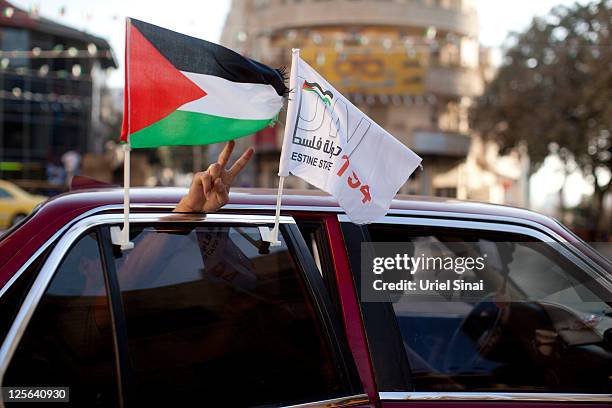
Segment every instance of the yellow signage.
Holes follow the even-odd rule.
[[[378,49],[367,52],[364,47],[346,48],[340,52],[332,47],[320,47],[303,47],[300,53],[302,58],[342,93],[357,93],[379,95],[422,95],[424,91],[425,69],[422,55],[416,54],[412,55],[402,50],[387,51]]]

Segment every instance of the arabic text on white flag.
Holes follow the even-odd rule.
[[[296,175],[316,187],[333,195],[351,220],[358,224],[369,223],[386,214],[396,193],[421,162],[421,158],[378,125],[352,104],[302,59],[298,57],[293,59],[292,70],[290,102],[293,106],[288,109],[284,139],[279,169],[279,176]]]

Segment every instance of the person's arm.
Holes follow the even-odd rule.
[[[253,154],[253,148],[247,149],[235,163],[229,169],[225,169],[235,145],[235,141],[229,141],[220,154],[216,163],[210,165],[206,171],[195,173],[189,191],[179,202],[173,211],[176,212],[203,212],[208,213],[217,211],[229,201],[229,191],[232,183],[237,175],[247,164]]]
[[[216,211],[228,202],[230,186],[239,172],[246,166],[253,154],[253,148],[247,149],[231,168],[225,169],[235,145],[234,141],[229,141],[219,156],[217,162],[209,166],[207,170],[194,175],[189,191],[177,204],[173,212],[204,212],[208,213]],[[145,235],[128,254],[121,267],[117,272],[121,286],[129,288],[140,279],[140,275],[151,270],[152,265],[156,264],[162,254],[168,238],[167,234],[153,234]]]

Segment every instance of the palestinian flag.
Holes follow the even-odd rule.
[[[331,101],[333,98],[333,93],[330,91],[324,91],[322,87],[316,82],[312,82],[304,81],[302,88],[305,92],[306,91],[312,92],[318,96],[326,105],[331,106]]]
[[[170,145],[199,145],[231,140],[252,134],[274,122],[283,103],[283,96],[287,93],[283,73],[240,55],[224,47],[133,19],[127,19],[126,31],[124,115],[121,140],[135,148],[155,147]]]

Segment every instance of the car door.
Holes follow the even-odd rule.
[[[11,387],[17,390],[27,387],[68,387],[66,396],[74,406],[115,406],[119,403],[118,374],[115,364],[114,332],[100,251],[100,236],[97,230],[85,230],[77,235],[70,234],[54,246],[54,250],[44,252],[16,274],[16,278],[8,288],[4,288],[0,302],[4,313],[2,326],[3,342],[0,351],[0,378],[2,387]],[[21,396],[3,403],[19,402]],[[8,398],[9,394],[3,393],[3,397]]]
[[[612,327],[611,287],[609,274],[592,265],[569,246],[555,241],[552,235],[531,227],[494,222],[421,217],[389,216],[364,228],[348,223],[346,218],[340,216],[355,283],[360,296],[360,303],[382,406],[469,406],[477,402],[481,406],[560,406],[574,404],[585,406],[612,402],[612,348],[603,334]],[[461,268],[461,282],[484,282],[484,290],[475,290],[475,286],[447,291],[438,288],[427,293],[407,290],[389,293],[385,301],[368,298],[366,285],[371,285],[372,268],[363,268],[362,252],[375,250],[368,243],[383,243],[397,252],[422,259],[444,259],[456,265],[471,256],[484,259],[483,268]],[[457,271],[434,269],[418,272],[408,278],[418,287],[433,276],[439,281],[451,280]]]
[[[203,406],[364,406],[367,402],[341,328],[341,320],[327,293],[321,276],[292,218],[282,217],[280,246],[271,247],[262,241],[260,229],[272,225],[273,217],[231,214],[185,215],[148,213],[131,215],[133,250],[124,253],[110,243],[110,229],[121,222],[120,214],[100,214],[81,221],[56,243],[44,262],[3,343],[0,376],[3,385],[21,386],[37,371],[36,383],[69,386],[71,398],[88,405],[125,406],[196,403]],[[68,310],[76,315],[63,318],[55,303],[71,300]],[[37,348],[46,350],[45,364],[34,358]],[[88,354],[66,346],[70,342],[87,347]],[[72,273],[62,273],[68,264]],[[55,376],[60,367],[67,372]],[[105,377],[103,382],[92,374]]]

